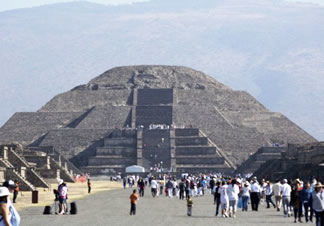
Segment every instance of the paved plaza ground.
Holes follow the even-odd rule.
[[[277,212],[274,208],[266,209],[263,203],[261,206],[259,212],[243,212],[239,209],[236,219],[228,218],[215,217],[215,205],[213,205],[213,197],[210,195],[194,198],[193,217],[186,216],[186,202],[175,198],[171,199],[164,196],[153,198],[149,192],[149,189],[145,189],[146,195],[138,201],[137,208],[137,216],[129,216],[129,197],[131,193],[131,189],[119,189],[116,190],[101,192],[91,195],[81,200],[77,201],[78,215],[42,215],[43,207],[33,207],[24,209],[20,211],[22,218],[22,226],[56,226],[61,225],[90,226],[94,225],[103,226],[109,225],[114,226],[121,225],[130,226],[134,226],[138,225],[143,226],[162,225],[166,226],[197,225],[239,225],[243,226],[278,225],[295,225],[292,218],[284,218],[282,212]]]

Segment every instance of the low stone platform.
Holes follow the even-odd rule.
[[[274,208],[266,209],[264,204],[261,205],[259,212],[243,212],[239,209],[236,219],[228,218],[215,217],[215,205],[213,205],[213,198],[210,194],[203,197],[194,198],[193,217],[186,217],[186,202],[175,198],[171,199],[164,196],[162,197],[152,198],[148,188],[145,191],[145,196],[138,201],[137,208],[137,216],[129,216],[129,197],[131,189],[124,190],[120,189],[106,192],[102,192],[89,196],[82,200],[77,201],[78,211],[78,215],[66,215],[62,216],[54,215],[42,215],[43,208],[38,207],[25,209],[20,212],[22,219],[22,226],[39,226],[44,225],[48,226],[67,225],[71,226],[94,225],[98,226],[113,225],[135,225],[143,226],[150,225],[167,225],[171,226],[175,225],[179,226],[196,225],[235,225],[246,226],[291,225],[295,225],[292,218],[284,218],[282,212],[277,212]]]

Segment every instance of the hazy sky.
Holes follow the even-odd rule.
[[[38,6],[46,4],[51,4],[55,3],[62,2],[81,1],[79,0],[7,0],[9,1],[5,0],[0,2],[0,11],[11,10],[11,9],[22,8]],[[128,4],[134,2],[147,1],[149,0],[89,0],[87,1],[92,2],[104,4]],[[320,4],[324,6],[324,0],[287,0],[285,1],[297,2],[316,3]]]

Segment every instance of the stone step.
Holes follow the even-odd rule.
[[[199,158],[205,159],[214,158],[223,158],[218,156],[218,155],[211,154],[207,154],[209,155],[176,155],[176,158],[180,159],[183,158],[194,158],[192,159]]]
[[[100,168],[98,169],[107,168],[123,168],[126,166],[124,165],[89,165],[83,168]]]
[[[178,155],[199,155],[212,154],[216,154],[216,147],[210,146],[177,146],[175,150],[177,156]]]
[[[277,154],[265,154],[257,155],[256,158],[257,161],[265,161],[275,159],[281,159],[281,154],[279,153]]]
[[[119,173],[124,173],[125,171],[125,165],[103,165],[99,166],[87,166],[82,168],[82,170],[88,173],[95,175],[114,175],[114,176]]]
[[[130,147],[128,148],[97,148],[96,151],[96,156],[108,156],[119,155],[127,157],[132,157],[136,156],[136,149],[134,147]]]
[[[199,136],[199,129],[197,128],[179,128],[175,129],[175,135],[176,137],[181,136]]]
[[[198,145],[208,145],[208,141],[207,137],[200,137],[196,136],[196,137],[191,136],[189,137],[177,137],[175,138],[175,142],[176,146],[184,146],[189,145],[187,146]]]
[[[136,159],[128,158],[118,157],[120,158],[112,158],[104,157],[96,158],[98,157],[93,157],[88,160],[88,165],[104,165],[117,164],[117,165],[121,164],[128,165],[132,165],[136,164]]]
[[[177,157],[176,160],[176,164],[202,164],[206,165],[215,164],[224,164],[225,162],[224,158],[218,158],[214,156],[212,157],[193,157],[185,158],[187,157],[181,158]]]
[[[136,138],[127,138],[121,137],[119,138],[105,138],[104,141],[104,147],[117,147],[115,148],[122,147],[132,147],[136,146]]]
[[[182,168],[191,169],[189,168],[202,169],[207,168],[209,169],[216,168],[214,169],[219,168],[224,168],[224,165],[222,164],[214,164],[210,165],[198,164],[176,164],[177,169]]]

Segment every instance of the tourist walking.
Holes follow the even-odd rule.
[[[130,196],[130,206],[131,204],[130,211],[130,215],[136,215],[136,203],[138,199],[138,197],[136,189],[134,189],[132,194]]]
[[[193,201],[191,196],[189,196],[187,200],[187,214],[188,216],[192,216],[192,213]]]
[[[277,211],[280,211],[282,198],[280,190],[281,190],[281,185],[280,180],[277,180],[275,184],[272,186],[273,194],[275,199],[275,203],[276,205]]]
[[[157,182],[154,177],[153,177],[151,181],[151,192],[153,197],[156,197],[157,193],[157,186],[158,186]]]
[[[173,196],[173,184],[170,179],[169,179],[167,183],[166,184],[167,193],[169,198],[172,198]]]
[[[164,179],[162,178],[161,177],[159,181],[160,189],[160,195],[163,195],[164,185]]]
[[[123,188],[126,189],[126,187],[127,181],[125,176],[123,179]]]
[[[270,204],[272,204],[275,209],[276,206],[273,201],[272,198],[273,193],[272,186],[270,182],[271,181],[267,181],[266,183],[265,192],[266,198],[267,208],[270,208]]]
[[[88,190],[88,194],[92,193],[91,192],[91,183],[89,178],[87,182]]]
[[[260,203],[261,191],[262,193],[261,188],[256,179],[257,178],[253,178],[253,181],[251,185],[251,196],[250,194],[251,199],[251,203],[252,211],[258,211],[259,201]]]
[[[312,200],[311,202],[312,191],[311,187],[310,182],[307,182],[304,186],[301,192],[300,191],[300,196],[302,204],[303,204],[305,213],[304,212],[306,224],[309,220],[312,222],[313,216],[313,210],[311,204]]]
[[[219,192],[221,198],[219,199],[221,199],[221,203],[222,217],[228,217],[228,213],[227,215],[229,204],[229,200],[228,196],[227,191],[228,186],[225,181],[222,181],[222,185],[219,190],[218,192]]]
[[[244,185],[242,189],[242,195],[241,193],[242,201],[242,211],[248,211],[248,204],[250,197],[251,188],[250,185],[248,181],[247,180],[244,184]]]
[[[314,187],[314,191],[312,192],[311,197],[312,207],[315,213],[316,219],[316,226],[324,226],[324,192],[323,185],[319,182],[317,182]]]
[[[140,178],[138,182],[139,195],[140,197],[144,197],[145,183],[143,179],[144,178]]]
[[[296,180],[292,188],[291,195],[291,200],[290,204],[293,208],[294,214],[294,222],[297,223],[297,218],[298,220],[298,222],[302,223],[301,216],[302,218],[302,203],[300,197],[300,193],[301,189],[299,180]]]
[[[221,185],[219,181],[218,182],[217,180],[216,185],[214,185],[213,193],[214,195],[214,203],[216,206],[216,211],[215,216],[218,216],[220,204],[221,204],[221,196],[219,192],[220,186]]]
[[[189,197],[190,191],[190,181],[191,180],[187,179],[185,181],[185,191],[186,199],[190,198]]]
[[[238,195],[240,191],[239,186],[235,183],[237,183],[236,179],[233,179],[227,189],[228,196],[229,200],[229,217],[231,217],[235,218],[236,216],[237,207],[238,201]]]
[[[128,182],[129,188],[132,188],[133,184],[133,177],[128,177]]]
[[[16,188],[14,189],[13,196],[13,203],[16,203],[16,200],[18,196],[19,190],[19,184],[17,180],[15,180],[14,183],[16,184]]]
[[[280,190],[282,197],[282,201],[284,216],[286,217],[290,217],[291,214],[290,211],[291,188],[291,187],[288,183],[287,179],[284,179],[282,182],[282,187],[281,185]]]
[[[185,184],[183,178],[179,184],[179,199],[183,200],[184,198],[185,188]]]
[[[21,219],[19,214],[12,203],[9,196],[8,195],[7,201],[7,205],[9,209],[11,216],[10,222],[12,226],[18,226],[20,223]],[[9,193],[13,193],[15,188],[16,188],[16,184],[12,180],[8,180],[3,183],[3,186],[7,188],[9,192]]]

